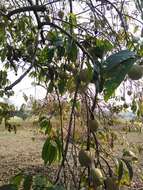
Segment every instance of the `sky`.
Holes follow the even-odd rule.
[[[0,100],[7,102],[11,104],[13,104],[17,107],[19,108],[23,103],[25,103],[23,96],[23,93],[27,95],[29,97],[30,95],[34,97],[36,99],[42,99],[44,98],[46,94],[46,90],[43,88],[39,86],[33,86],[32,84],[34,81],[34,79],[29,78],[31,77],[26,76],[21,82],[16,85],[13,89],[15,93],[14,92],[14,96],[12,96],[9,98],[4,98]],[[11,81],[11,83],[15,81],[22,73],[22,71],[19,71],[18,74],[18,76],[14,76],[16,75],[12,72],[9,72],[8,75],[8,77]]]
[[[13,95],[10,99],[10,102],[17,106],[18,107],[23,103],[25,103],[23,96],[23,93],[27,95],[29,98],[29,96],[33,96],[36,99],[43,99],[45,96],[46,92],[44,88],[38,86],[34,86],[31,84],[33,81],[32,79],[27,76],[26,78],[22,80],[19,84],[14,87],[13,89],[15,93],[14,96]]]

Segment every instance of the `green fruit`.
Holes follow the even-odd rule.
[[[133,80],[140,80],[138,79],[142,78],[142,73],[143,75],[142,68],[140,65],[133,65],[128,74],[129,78]]]
[[[50,23],[51,21],[50,17],[47,15],[45,17],[46,22]]]
[[[92,159],[89,151],[80,150],[79,153],[78,158],[81,165],[82,166],[87,167],[91,166],[92,162]]]
[[[128,91],[127,93],[130,97],[132,95],[132,91]]]
[[[61,20],[64,16],[64,12],[60,10],[58,13],[58,16]]]
[[[130,161],[137,161],[138,159],[134,152],[133,152],[129,150],[125,150],[123,154],[123,158]]]
[[[135,100],[136,99],[133,99],[131,107],[131,109],[133,112],[134,114],[136,112],[137,108],[137,104]]]
[[[104,181],[104,180],[101,170],[98,168],[91,168],[90,174],[91,180],[92,181],[94,186],[97,187],[102,185]]]
[[[100,125],[98,120],[94,119],[95,120],[89,120],[89,127],[91,131],[96,132]]]
[[[87,77],[87,71],[86,70],[82,70],[79,74],[79,80],[85,82],[87,82],[88,78]]]
[[[88,69],[85,69],[81,70],[78,76],[79,81],[86,83],[90,83],[93,79],[93,71],[91,71]]]
[[[116,177],[108,177],[105,181],[106,190],[119,190],[119,188],[118,181]]]
[[[127,103],[124,103],[123,106],[126,110],[128,107],[129,107]]]

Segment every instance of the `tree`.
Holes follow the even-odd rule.
[[[14,117],[15,107],[12,105],[10,105],[7,103],[0,102],[0,124],[3,120],[4,118],[4,121],[5,125],[7,121],[12,117]]]
[[[56,134],[52,137],[52,126],[50,120],[45,117],[40,118],[41,126],[46,128],[46,132],[48,136],[43,148],[42,157],[46,163],[50,165],[56,160],[60,161],[56,179],[51,183],[56,184],[60,181],[62,172],[64,175],[66,166],[72,178],[71,183],[75,189],[79,189],[83,186],[87,186],[97,188],[111,189],[111,185],[117,189],[125,182],[124,176],[125,164],[129,178],[125,184],[129,184],[132,177],[132,170],[131,163],[124,159],[124,154],[117,164],[117,171],[109,165],[106,150],[105,152],[98,138],[100,125],[97,120],[98,116],[96,112],[98,104],[98,94],[102,95],[106,101],[111,97],[117,88],[124,80],[131,69],[134,63],[140,65],[142,62],[141,58],[143,54],[142,41],[134,36],[137,32],[142,34],[142,1],[138,0],[137,1],[85,0],[72,0],[66,1],[58,0],[48,1],[44,0],[32,2],[31,0],[19,1],[14,1],[1,2],[0,15],[0,55],[4,68],[0,73],[1,78],[0,87],[0,96],[11,95],[13,87],[17,84],[27,75],[36,79],[38,85],[43,86],[47,91],[47,95],[53,93],[57,95],[57,99],[59,106],[60,122],[60,130],[57,130]],[[74,129],[78,127],[74,122],[77,118],[76,113],[78,106],[81,102],[84,104],[86,112],[86,119],[85,126],[86,136],[84,142],[79,144],[78,149],[74,140]],[[70,95],[69,100],[71,107],[66,137],[66,141],[64,138],[63,129],[63,108],[61,104],[61,99]],[[78,158],[85,168],[75,172],[74,165],[77,165],[77,152],[82,148],[82,155],[89,160],[89,153],[93,147],[95,157],[86,164]],[[7,70],[12,69],[16,75],[21,67],[23,69],[23,73],[17,80],[12,83],[7,78]],[[72,164],[69,164],[68,155],[68,151],[70,154],[70,146],[74,151],[71,152],[72,160]],[[67,183],[66,174],[61,184],[66,188]],[[128,6],[133,7],[133,13],[128,12]],[[130,162],[135,157],[130,155]],[[92,126],[96,126],[93,131]],[[76,154],[76,159],[74,159],[74,154]],[[109,155],[113,158],[115,155]]]

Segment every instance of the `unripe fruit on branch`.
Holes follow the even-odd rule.
[[[127,93],[130,97],[132,95],[132,91],[128,91]]]
[[[89,151],[80,150],[79,153],[78,158],[81,165],[82,166],[87,167],[91,166],[92,162],[92,159]]]
[[[133,80],[140,80],[138,79],[142,78],[143,71],[141,70],[143,70],[141,66],[139,65],[133,65],[128,74],[129,78]]]
[[[45,17],[45,21],[49,23],[51,22],[51,20],[49,16],[50,15],[46,15]]]
[[[64,12],[60,10],[58,13],[58,16],[61,20],[64,16]]]
[[[94,186],[97,187],[103,185],[104,180],[101,170],[98,168],[91,168],[90,173],[91,181],[92,181]]]
[[[127,103],[124,103],[123,106],[126,110],[129,106]]]
[[[95,120],[89,120],[88,125],[90,130],[94,132],[96,132],[100,125],[98,120],[94,119]]]
[[[79,75],[79,79],[84,82],[87,82],[88,78],[87,77],[87,71],[85,70],[81,70],[83,71],[80,71]]]
[[[133,152],[129,150],[125,150],[123,154],[123,158],[126,160],[131,161],[137,161],[138,159],[134,152]]]

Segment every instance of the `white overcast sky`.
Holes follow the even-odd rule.
[[[35,87],[30,84],[34,81],[30,78],[28,77],[24,77],[26,78],[24,79],[17,85],[13,88],[14,92],[15,92],[14,97],[13,95],[10,99],[10,101],[13,103],[17,106],[19,107],[23,102],[24,104],[23,93],[24,93],[29,97],[31,94],[34,98],[39,99],[43,99],[45,96],[46,92],[44,88],[37,86]]]
[[[34,82],[34,79],[32,79],[27,76],[21,81],[21,82],[16,85],[13,89],[15,93],[14,96],[9,97],[11,98],[6,98],[6,97],[2,100],[5,101],[6,101],[10,103],[14,104],[18,107],[19,107],[25,102],[23,97],[23,93],[24,93],[28,96],[32,95],[33,97],[37,99],[41,99],[45,97],[46,91],[45,89],[39,86],[36,86],[36,87],[32,85],[32,82]],[[22,71],[19,71],[18,74],[18,76],[14,76],[16,75],[12,72],[9,72],[8,75],[9,80],[10,78],[11,83],[15,81],[22,73]]]

